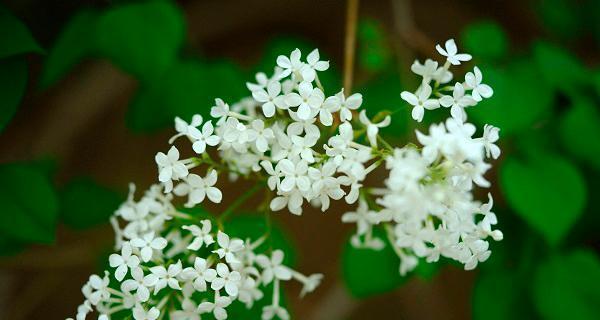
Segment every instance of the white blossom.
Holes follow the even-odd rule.
[[[468,54],[463,53],[459,53],[454,39],[450,39],[445,42],[445,47],[443,48],[438,44],[435,49],[442,55],[446,57],[448,62],[449,62],[453,65],[459,65],[463,62],[471,60],[472,56]]]

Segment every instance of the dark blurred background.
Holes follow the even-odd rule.
[[[471,53],[496,92],[498,101],[472,117],[478,122],[498,125],[510,137],[503,141],[503,155],[489,175],[505,240],[492,246],[492,258],[478,270],[467,272],[451,264],[403,280],[390,280],[392,288],[359,293],[347,289],[344,260],[348,256],[347,239],[352,229],[340,222],[340,215],[350,208],[338,203],[325,214],[310,208],[300,217],[278,212],[275,217],[297,248],[297,269],[305,273],[323,272],[326,279],[316,292],[300,300],[296,284],[285,288],[293,317],[300,319],[504,319],[561,318],[561,314],[544,308],[558,304],[570,310],[576,319],[599,318],[600,291],[582,288],[571,283],[600,287],[600,269],[596,258],[600,236],[598,229],[598,144],[600,140],[598,117],[600,18],[599,1],[490,1],[420,0],[364,1],[360,2],[356,73],[353,91],[364,92],[367,110],[369,98],[386,108],[406,108],[398,96],[402,90],[414,88],[416,79],[407,72],[414,58],[437,57],[433,45],[456,37],[459,47]],[[129,42],[127,31],[115,27],[114,33],[124,32],[121,38],[114,41],[112,50],[94,51],[90,25],[98,13],[144,1],[11,0],[3,1],[5,8],[27,27],[40,47],[2,58],[3,63],[26,63],[26,86],[17,110],[0,135],[0,163],[19,163],[46,172],[57,199],[51,235],[38,241],[10,233],[12,206],[0,210],[6,234],[0,236],[0,297],[0,319],[63,319],[74,314],[83,297],[79,289],[91,273],[98,272],[111,249],[114,234],[105,219],[124,196],[129,182],[134,182],[143,189],[156,181],[155,152],[166,151],[173,115],[187,116],[211,106],[210,101],[219,96],[235,98],[245,93],[245,82],[254,80],[253,71],[271,71],[277,54],[287,54],[297,46],[319,49],[333,64],[328,95],[337,92],[341,82],[346,2],[342,1],[261,0],[249,1],[178,1],[175,7],[184,15],[184,38],[176,56],[192,64],[168,76],[147,75],[139,70],[153,69],[156,62],[136,58],[137,66],[121,61],[118,54],[136,45],[154,55],[143,46],[147,38]],[[497,173],[500,163],[508,162],[532,174],[533,184],[561,178],[559,170],[567,165],[566,191],[555,188],[540,196],[574,204],[563,210],[575,212],[562,220],[567,227],[546,227],[553,214],[536,218],[528,215],[528,206],[515,193],[529,194],[524,184],[499,181],[512,173]],[[414,138],[405,111],[386,134],[399,143]],[[582,268],[558,265],[555,261],[569,260],[575,250],[585,256]],[[224,185],[225,202],[238,196],[245,185]],[[537,173],[535,161],[544,161],[549,153],[554,160],[548,170]],[[3,84],[19,82],[16,72],[4,67]],[[582,279],[572,279],[567,271],[583,273]],[[6,179],[0,182],[3,192],[12,185]],[[90,214],[92,221],[79,221],[77,216]],[[364,274],[377,273],[365,262]],[[561,293],[546,297],[537,296],[544,291]],[[154,16],[141,19],[151,27]],[[12,30],[3,29],[0,35],[7,36]],[[372,180],[384,179],[385,171]]]

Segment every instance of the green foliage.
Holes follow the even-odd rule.
[[[371,19],[364,19],[359,22],[357,34],[358,42],[358,62],[360,66],[366,70],[373,72],[378,72],[383,70],[389,66],[391,54],[389,47],[387,45],[383,28],[378,21]]]
[[[564,158],[550,154],[538,154],[525,162],[512,158],[506,159],[500,169],[500,183],[504,194],[510,206],[526,221],[545,238],[550,245],[558,245],[580,216],[584,208],[586,199],[586,188],[584,180],[577,168]]]
[[[10,13],[7,9],[0,5],[0,58],[4,58],[31,52],[43,53],[43,49],[39,46],[25,25],[18,19]]]
[[[410,110],[407,105],[401,98],[399,93],[402,89],[400,79],[398,74],[393,72],[384,72],[379,74],[355,91],[360,92],[363,96],[363,107],[368,111],[368,116],[373,116],[382,111],[388,110],[392,112],[392,121],[389,127],[382,128],[381,133],[385,136],[396,137],[400,137],[406,134],[408,126],[408,121],[412,121],[410,114]]]
[[[185,34],[184,20],[180,11],[174,4],[168,1],[150,1],[117,6],[108,10],[99,19],[96,32],[98,51],[122,69],[134,75],[145,82],[155,80],[163,74],[176,60],[178,52],[184,40]]]
[[[64,28],[49,53],[40,77],[40,85],[45,88],[55,83],[71,69],[75,65],[88,55],[93,55],[96,50],[96,27],[98,19],[100,15],[97,11],[85,10],[74,15]]]
[[[28,71],[26,60],[22,57],[12,57],[10,58],[0,59],[0,131],[3,130],[14,115],[19,105],[25,91],[27,85]]]
[[[21,101],[27,85],[28,71],[27,63],[25,58],[22,54],[33,52],[41,53],[43,51],[30,33],[27,27],[19,20],[10,13],[7,9],[0,5],[0,112],[0,131],[2,131],[15,113]]]
[[[483,61],[496,60],[506,56],[508,51],[508,39],[506,34],[500,25],[492,21],[481,21],[470,25],[462,32],[462,43],[464,44],[465,50],[474,56],[479,60]]]
[[[296,254],[293,244],[284,231],[281,226],[275,223],[269,226],[266,222],[264,216],[250,213],[241,213],[229,222],[225,223],[225,230],[230,236],[237,237],[244,240],[250,239],[251,241],[255,241],[269,232],[269,238],[254,251],[257,252],[267,252],[273,250],[279,249],[283,251],[285,255],[283,264],[293,267],[296,263]]]
[[[547,320],[559,319],[571,319],[576,320],[597,319],[600,312],[600,287],[596,284],[600,283],[600,262],[595,253],[585,250],[580,250],[564,255],[556,255],[551,257],[538,268],[534,282],[534,301],[538,311]]]
[[[523,284],[518,281],[513,274],[502,270],[496,270],[493,272],[481,272],[476,281],[473,291],[472,301],[473,307],[473,319],[498,320],[522,318],[521,310],[517,307],[523,298]]]
[[[70,181],[64,188],[60,194],[60,205],[61,203],[60,214],[62,220],[66,225],[74,229],[85,229],[99,225],[108,222],[110,217],[119,206],[123,199],[119,194],[94,182],[91,178],[83,177]]]
[[[398,257],[388,242],[384,240],[385,246],[382,250],[365,249],[353,247],[349,241],[346,242],[342,254],[342,275],[347,288],[354,297],[363,298],[391,291],[407,281],[408,277],[402,277],[399,273],[399,266],[400,262]],[[374,234],[382,239],[385,239],[385,235],[383,231],[378,229],[374,229]]]
[[[580,88],[590,82],[591,76],[578,59],[571,53],[557,46],[544,42],[537,42],[533,48],[533,58],[539,69],[545,81],[551,86],[566,93],[572,93]]]
[[[580,99],[574,106],[567,111],[565,115],[560,118],[560,138],[565,148],[573,155],[600,170],[600,141],[593,137],[600,137],[600,114],[597,108],[593,105],[591,101]]]
[[[219,97],[232,104],[242,98],[247,92],[244,83],[244,74],[237,65],[226,61],[218,61],[205,63],[190,60],[176,62],[164,75],[159,81],[142,87],[134,99],[127,114],[127,122],[129,127],[136,132],[147,132],[170,126],[173,122],[173,117],[178,116],[189,121],[194,114],[200,114],[207,117],[211,107],[215,104],[214,99]]]
[[[552,33],[556,34],[560,37],[566,39],[572,38],[573,35],[581,31],[582,25],[581,13],[582,7],[580,1],[564,0],[543,0],[535,2],[537,3],[535,10],[539,13],[542,20],[545,25]]]
[[[47,176],[35,166],[13,163],[0,165],[0,200],[4,205],[0,219],[0,235],[11,241],[27,243],[52,243],[55,238],[55,230],[58,213],[58,201],[57,196]]]
[[[544,82],[539,81],[540,73],[531,63],[525,60],[515,60],[512,64],[504,68],[488,66],[481,67],[484,72],[483,81],[493,87],[494,93],[492,98],[484,100],[475,107],[466,109],[469,114],[479,123],[489,123],[500,128],[503,137],[515,134],[531,128],[541,119],[547,116],[552,106],[553,98],[549,87]]]

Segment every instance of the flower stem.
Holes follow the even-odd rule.
[[[351,94],[351,90],[353,79],[353,71],[355,54],[356,32],[357,20],[358,16],[359,0],[348,0],[347,3],[346,19],[345,40],[344,63],[344,91],[347,97]]]
[[[217,222],[219,229],[223,229],[223,223],[225,219],[254,194],[259,190],[265,186],[261,183],[254,184],[254,186],[239,197],[218,217]]]

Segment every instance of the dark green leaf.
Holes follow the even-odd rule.
[[[229,222],[225,223],[225,230],[230,236],[234,236],[244,240],[249,239],[253,241],[257,240],[267,233],[268,227],[264,216],[255,214],[241,213]],[[273,222],[268,239],[254,251],[259,252],[264,252],[279,249],[285,253],[284,264],[288,266],[293,267],[296,263],[296,255],[293,244],[282,228],[282,227]]]
[[[0,257],[12,256],[17,254],[20,252],[24,249],[24,245],[21,243],[17,241],[3,237],[4,236],[0,235]]]
[[[567,40],[572,38],[581,31],[583,26],[581,16],[582,5],[579,1],[565,0],[544,0],[540,1],[536,1],[537,7],[535,11],[539,14],[545,26],[554,34],[558,35]]]
[[[60,195],[61,205],[60,213],[63,222],[68,226],[74,229],[84,229],[96,226],[108,222],[110,217],[119,206],[123,199],[117,192],[103,186],[99,185],[91,179],[86,177],[83,177],[72,180],[65,186]]]
[[[178,116],[189,121],[194,114],[200,114],[207,117],[214,102],[214,98],[221,98],[231,104],[237,102],[244,94],[248,94],[245,85],[243,73],[235,64],[224,61],[218,61],[204,64],[196,61],[182,61],[174,64],[171,69],[167,71],[160,81],[148,86],[142,87],[133,101],[128,112],[127,118],[128,126],[133,130],[139,132],[147,132],[167,127],[172,125],[174,116]]]
[[[97,43],[100,53],[125,71],[130,73],[144,81],[157,80],[174,63],[185,36],[184,20],[181,12],[175,4],[169,1],[149,1],[145,2],[121,5],[110,9],[99,19],[97,26]]]
[[[378,21],[370,19],[366,19],[359,22],[357,35],[358,41],[358,61],[360,66],[369,71],[382,71],[389,65],[391,53],[389,47],[387,46],[383,28]]]
[[[534,301],[539,313],[546,319],[550,320],[557,319],[570,319],[574,320],[597,319],[600,314],[600,287],[596,284],[600,283],[600,262],[594,252],[583,250],[579,250],[567,255],[552,257],[538,268],[534,284]]]
[[[472,297],[472,301],[473,319],[492,320],[518,319],[522,317],[522,311],[518,307],[522,298],[523,289],[523,284],[518,281],[513,274],[502,270],[496,270],[492,272],[481,271],[476,281]]]
[[[390,126],[382,129],[381,133],[386,136],[395,137],[400,137],[405,135],[407,129],[408,121],[412,121],[407,103],[400,98],[400,93],[402,89],[399,77],[396,73],[390,72],[386,72],[377,76],[356,91],[363,95],[363,106],[367,111],[370,117],[375,116],[378,112],[385,111],[391,112],[392,121]]]
[[[553,102],[553,95],[548,85],[544,81],[539,81],[540,73],[530,61],[518,60],[506,68],[502,69],[486,66],[480,67],[483,74],[483,82],[491,86],[495,92],[492,97],[483,101],[476,106],[466,110],[479,124],[492,124],[500,128],[502,136],[511,135],[530,128],[545,118],[548,114]]]
[[[99,15],[100,14],[94,11],[85,10],[78,13],[67,23],[50,51],[44,66],[41,76],[40,83],[42,87],[47,87],[55,83],[86,56],[94,54],[96,46],[95,41],[96,27]]]
[[[466,52],[468,52],[479,59],[485,60],[498,59],[506,56],[508,49],[508,40],[506,34],[500,25],[492,21],[483,21],[471,24],[462,32],[462,41]]]
[[[346,286],[352,295],[358,298],[363,298],[391,291],[395,289],[405,282],[409,278],[400,276],[399,271],[400,260],[386,240],[384,240],[385,246],[382,250],[364,249],[354,248],[348,240],[346,243],[342,255],[342,275]],[[384,233],[377,228],[375,234],[383,240]]]
[[[575,95],[574,90],[578,90],[580,86],[591,83],[591,75],[575,55],[559,47],[549,43],[541,42],[537,42],[534,46],[533,52],[535,61],[545,81],[554,88],[562,90],[563,92]]]
[[[27,85],[28,69],[26,61],[24,57],[11,57],[13,58],[0,59],[0,131],[2,131],[8,123],[15,113],[21,101]]]
[[[34,167],[22,164],[15,163],[0,165],[0,202],[4,205],[0,217],[0,234],[4,237],[16,241],[31,243],[53,243],[55,236],[55,232],[58,209],[58,203],[56,194],[47,176],[42,172]]]
[[[600,114],[597,108],[590,101],[584,100],[580,100],[561,117],[560,129],[561,139],[565,148],[572,154],[600,170],[600,141],[593,137],[600,137]]]
[[[43,51],[32,36],[26,26],[6,9],[0,5],[0,58],[4,58],[15,55],[31,52],[36,52],[41,53]]]
[[[510,206],[537,231],[542,234],[549,244],[556,245],[562,240],[582,213],[586,200],[586,186],[582,176],[575,166],[561,157],[550,154],[539,154],[526,162],[520,161],[514,158],[507,158],[500,168],[500,181],[503,192]]]

